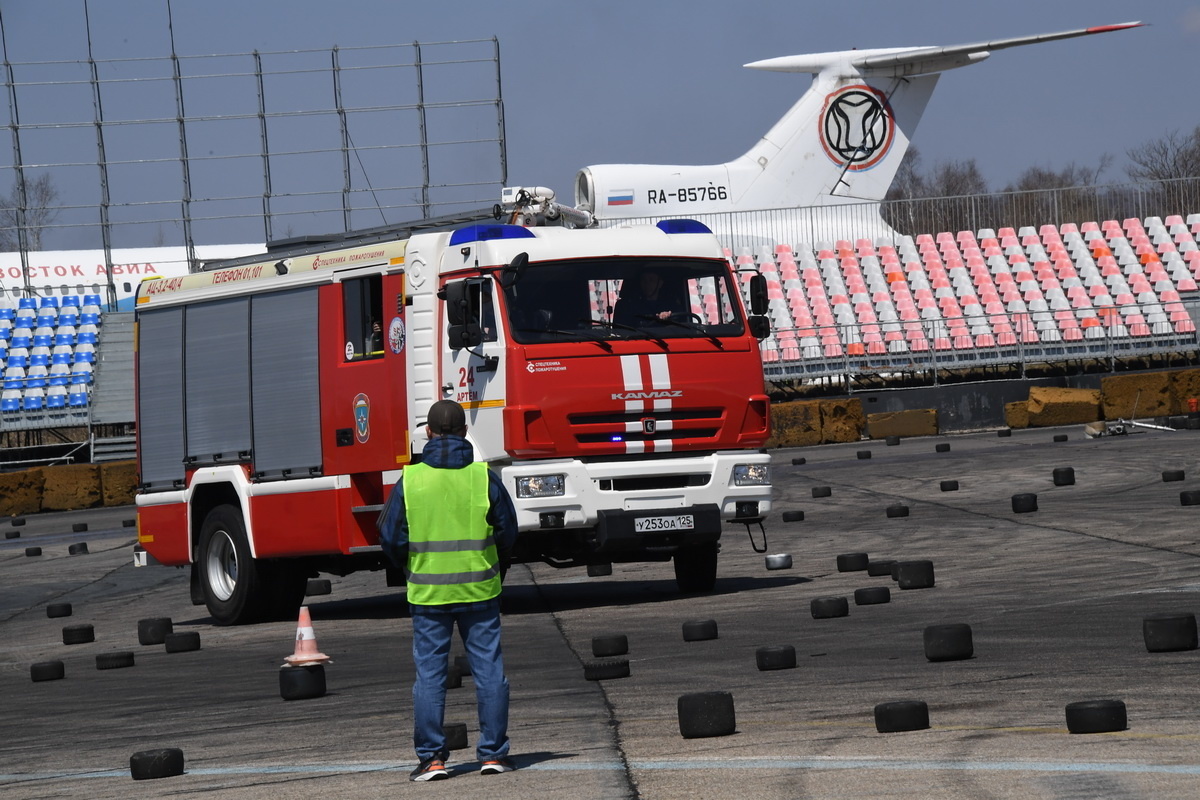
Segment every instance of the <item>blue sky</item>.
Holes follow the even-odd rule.
[[[442,41],[497,36],[501,47],[510,183],[548,185],[569,201],[575,170],[593,163],[719,163],[744,153],[808,86],[809,77],[744,70],[743,63],[776,56],[852,48],[953,44],[1141,19],[1151,27],[1000,52],[983,63],[944,74],[914,138],[927,166],[941,160],[975,158],[989,182],[998,189],[1029,165],[1095,164],[1105,152],[1116,159],[1102,180],[1122,181],[1126,150],[1171,129],[1189,131],[1198,124],[1196,52],[1200,49],[1200,4],[1180,2],[1135,3],[1106,0],[941,2],[872,0],[844,3],[672,0],[610,0],[595,3],[409,2],[405,0],[173,0],[177,46],[181,55]],[[84,58],[82,0],[0,0],[12,61]],[[92,0],[93,43],[98,58],[161,56],[167,52],[165,0]]]

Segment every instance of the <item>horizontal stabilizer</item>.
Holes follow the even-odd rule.
[[[834,67],[842,68],[854,74],[865,75],[910,76],[930,73],[967,65],[987,58],[991,51],[1013,47],[1128,29],[1144,26],[1140,21],[1066,31],[944,47],[921,47],[856,50],[789,56],[758,61],[743,65],[748,68],[772,71],[818,74]]]

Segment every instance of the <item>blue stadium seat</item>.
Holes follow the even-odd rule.
[[[63,346],[72,347],[75,342],[74,327],[60,327],[56,332],[53,339],[53,346]]]
[[[32,346],[32,331],[27,327],[19,327],[14,329],[9,344],[10,348],[27,348]]]
[[[85,311],[80,313],[79,320],[80,324],[85,324],[98,325],[100,321],[98,312],[89,312]]]
[[[55,363],[50,366],[49,371],[49,386],[66,385],[70,382],[72,373],[69,365],[64,363]]]
[[[20,389],[15,389],[5,388],[0,397],[0,412],[12,414],[20,411],[22,399]]]
[[[48,384],[49,371],[47,367],[43,366],[32,366],[27,370],[26,381],[26,388],[40,388],[44,389]]]
[[[86,408],[88,405],[88,395],[86,389],[76,384],[68,394],[68,406],[71,408]]]
[[[76,295],[67,295],[62,299],[62,303],[61,305],[62,309],[73,308],[77,310],[81,307],[81,298]]]
[[[33,329],[37,324],[36,316],[31,309],[21,309],[17,312],[13,327]]]
[[[26,368],[30,365],[28,353],[19,354],[10,352],[6,359],[5,366],[9,368]]]
[[[85,343],[76,346],[75,353],[75,364],[86,363],[90,364],[95,362],[96,358],[94,345]]]
[[[78,308],[66,307],[60,313],[58,317],[58,324],[59,328],[66,326],[73,327],[79,324],[78,319]]]
[[[39,411],[43,409],[45,404],[45,396],[44,389],[38,387],[36,388],[27,388],[24,394],[22,405],[22,410],[27,411]]]
[[[47,352],[35,352],[39,350],[44,351],[47,349],[45,348],[35,348],[35,351],[29,357],[29,366],[38,366],[47,367],[50,363],[50,354]]]
[[[34,310],[37,308],[37,304],[34,298],[28,297],[21,297],[18,301],[18,309],[25,309]]]
[[[53,295],[49,295],[39,298],[39,308],[52,308],[57,309],[59,305],[59,299]]]
[[[47,390],[46,399],[46,407],[52,410],[63,409],[67,407],[69,396],[66,386],[62,385],[53,385]]]
[[[49,307],[39,309],[36,319],[36,323],[38,327],[55,327],[58,323],[58,316],[55,309]]]

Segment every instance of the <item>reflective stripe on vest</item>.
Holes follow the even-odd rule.
[[[460,469],[444,469],[418,464],[405,468],[403,485],[405,509],[409,531],[409,545],[407,594],[409,602],[420,605],[441,605],[484,601],[499,596],[501,589],[497,552],[492,534],[494,529],[487,523],[489,484],[487,465],[481,462],[474,462]]]

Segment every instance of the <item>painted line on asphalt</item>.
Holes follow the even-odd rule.
[[[632,760],[629,765],[632,769],[652,771],[758,769],[998,772],[1200,775],[1200,764],[1158,764],[1137,762],[958,761],[818,757],[801,759]],[[197,776],[275,775],[284,774],[335,774],[409,771],[413,766],[387,763],[252,765],[225,767],[206,767],[187,769],[185,774]],[[98,770],[82,772],[0,773],[0,785],[59,780],[82,780],[129,777],[128,770]],[[617,771],[625,769],[620,762],[552,761],[519,766],[522,771],[570,772],[575,771]],[[462,764],[450,767],[451,774],[465,771]]]

